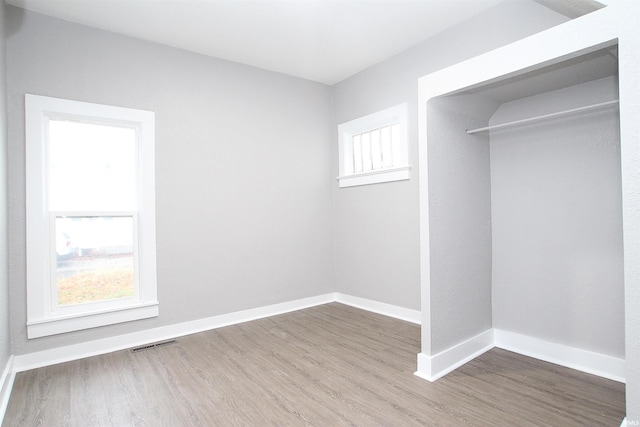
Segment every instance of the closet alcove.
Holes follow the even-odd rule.
[[[431,287],[432,317],[435,327],[431,334],[433,348],[438,352],[456,344],[454,337],[476,333],[492,328],[496,334],[513,334],[624,360],[624,299],[622,221],[622,195],[618,104],[617,47],[612,46],[502,81],[430,100],[427,106],[432,126],[429,141],[429,187],[432,255],[431,282],[449,285]],[[455,317],[443,310],[455,306],[461,311]],[[437,332],[455,329],[454,334]],[[469,323],[469,312],[475,320]]]
[[[624,274],[621,165],[618,98],[617,49],[612,47],[555,66],[514,84],[523,90],[525,96],[510,100],[517,91],[505,84],[493,98],[503,101],[488,122],[493,126],[526,118],[533,121],[487,131],[490,149],[492,244],[492,317],[494,330],[513,332],[534,338],[622,360],[625,356],[624,315]],[[613,372],[608,375],[620,380],[624,374]],[[548,116],[561,110],[567,114]],[[529,93],[537,87],[537,93]]]
[[[417,375],[432,382],[496,346],[625,383],[627,419],[640,419],[640,213],[640,72],[640,34],[637,30],[640,3],[609,6],[498,49],[424,76],[418,80],[421,305],[422,317],[421,350],[417,358]]]

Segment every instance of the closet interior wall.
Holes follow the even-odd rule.
[[[507,122],[616,99],[618,94],[616,57],[607,51],[603,51],[582,60],[514,80],[430,100],[427,106],[430,125],[427,130],[429,190],[431,354],[435,354],[490,329],[507,331],[550,342],[624,359],[624,298],[619,114],[616,106],[470,135],[464,130]]]
[[[431,265],[430,276],[431,347],[434,354],[453,346],[471,336],[475,336],[492,327],[491,274],[491,199],[489,134],[468,135],[464,132],[465,126],[485,126],[499,104],[489,99],[474,94],[432,99],[427,106],[430,119],[435,125],[428,128],[429,217]]]
[[[493,327],[499,329],[624,359],[624,302],[621,159],[618,108],[607,108],[490,132],[492,220]],[[500,106],[490,121],[490,125],[616,99],[618,95],[617,77],[609,77],[505,103]]]

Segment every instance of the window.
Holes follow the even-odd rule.
[[[408,165],[406,111],[406,104],[402,104],[338,125],[339,141],[339,187],[346,187],[409,179],[410,166]]]
[[[27,94],[25,98],[26,114],[27,272],[27,323],[28,339],[156,316],[158,312],[155,253],[154,112],[73,101]]]

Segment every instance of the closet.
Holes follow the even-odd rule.
[[[434,381],[495,346],[625,382],[627,421],[640,419],[640,213],[640,72],[640,34],[637,30],[640,2],[612,3],[605,8],[420,78],[418,82],[422,344],[416,375]]]
[[[477,337],[490,330],[493,336],[484,343],[510,348],[510,341],[526,341],[524,346],[541,346],[539,357],[553,361],[553,354],[545,354],[547,344],[572,352],[598,355],[614,364],[597,373],[620,381],[623,377],[625,350],[623,224],[617,46],[611,45],[514,76],[430,99],[426,107],[429,119],[427,130],[429,235],[429,343],[432,356],[442,354],[460,345],[460,337]],[[572,367],[571,356],[560,362]]]
[[[433,209],[433,229],[445,233],[431,237],[445,241],[430,268],[443,283],[483,282],[463,297],[446,289],[434,288],[437,299],[458,298],[464,305],[457,322],[466,323],[464,313],[473,313],[480,322],[459,327],[484,325],[495,329],[618,358],[624,359],[624,301],[621,182],[617,71],[616,46],[593,52],[514,79],[433,100],[429,106],[433,121],[446,135],[435,136],[429,144],[430,195]],[[443,348],[454,345],[436,332],[432,337]]]
[[[615,51],[605,50],[551,72],[546,77],[552,82],[558,82],[562,73],[574,78],[566,87],[550,91],[541,83],[535,84],[545,92],[502,102],[488,123],[491,127],[510,122],[514,125],[489,129],[492,221],[492,308],[494,328],[624,360],[624,300],[621,162],[618,107],[617,62]]]

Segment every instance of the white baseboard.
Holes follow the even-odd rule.
[[[625,360],[565,345],[553,343],[524,335],[494,328],[495,347],[511,351],[545,361],[624,383],[625,379]]]
[[[367,299],[352,296],[339,293],[335,293],[335,301],[341,303],[369,311],[417,324],[421,324],[421,311],[409,309]]]
[[[494,341],[493,330],[489,329],[465,341],[447,349],[435,355],[431,356],[422,353],[418,354],[418,365],[415,375],[426,380],[433,382],[489,350],[494,347]]]
[[[13,372],[18,372],[98,355],[166,340],[231,325],[294,311],[333,302],[337,302],[419,324],[420,312],[361,298],[353,297],[338,293],[328,294],[221,315],[113,337],[16,356],[13,363]]]
[[[503,349],[598,376],[625,383],[625,360],[589,351],[560,344],[553,343],[524,335],[497,329],[491,329],[463,342],[432,356],[422,353],[418,354],[417,363],[418,367],[415,375],[432,382],[438,379],[494,347]]]
[[[13,371],[18,372],[98,355],[166,340],[231,325],[294,311],[335,301],[335,295],[333,293],[241,311],[211,317],[147,330],[93,341],[86,342],[17,356],[15,356]]]
[[[337,302],[417,324],[421,322],[421,312],[371,300],[338,293],[331,293],[323,295],[216,316],[113,337],[12,357],[2,378],[0,399],[8,399],[5,389],[12,384],[14,373],[36,368],[112,352],[222,327],[254,320],[333,302]],[[430,381],[434,381],[494,347],[494,346],[624,383],[625,377],[625,364],[624,360],[533,338],[497,329],[490,329],[433,356],[422,353],[418,354],[418,368],[415,375]],[[0,404],[7,402],[0,400]]]
[[[14,360],[14,356],[10,356],[5,367],[1,377],[0,378],[0,424],[2,424],[9,400],[15,377],[15,372],[13,366]]]

